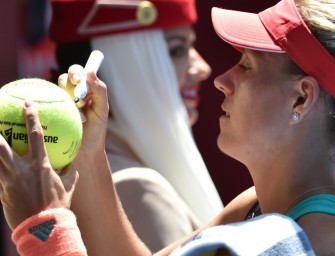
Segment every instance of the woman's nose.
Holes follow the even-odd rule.
[[[225,96],[229,96],[229,95],[233,94],[234,90],[234,84],[231,79],[230,76],[230,74],[231,70],[228,70],[228,71],[221,75],[215,78],[214,82],[214,86],[219,90],[225,94]]]
[[[198,83],[205,80],[211,75],[212,71],[210,66],[209,65],[193,47],[189,51],[189,62],[188,75],[189,79],[187,80],[193,80],[193,83]]]

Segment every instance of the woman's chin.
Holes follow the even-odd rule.
[[[189,111],[191,110],[188,110],[189,122],[190,126],[194,126],[198,120],[199,115],[198,111],[193,109],[194,110]]]

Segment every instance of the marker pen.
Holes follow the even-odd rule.
[[[84,68],[84,74],[80,83],[75,87],[74,92],[74,102],[76,103],[78,102],[86,96],[89,89],[89,86],[86,81],[86,76],[87,72],[91,72],[92,71],[96,74],[104,57],[103,53],[97,50],[95,50],[91,52],[91,53]]]

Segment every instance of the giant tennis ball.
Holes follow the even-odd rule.
[[[44,140],[50,162],[54,170],[58,172],[72,162],[79,149],[82,137],[82,124],[79,111],[70,96],[58,86],[45,80],[37,78],[28,78],[11,82],[3,86],[0,90],[0,133],[6,140],[16,153],[22,156],[28,151],[28,140],[25,122],[23,115],[23,104],[25,99],[30,99],[34,101],[34,105],[38,112],[44,135]]]

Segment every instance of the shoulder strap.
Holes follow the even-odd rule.
[[[247,220],[258,216],[262,214],[258,200],[251,208],[247,214],[244,220]]]
[[[303,200],[290,211],[289,211],[287,215],[296,221],[303,216],[310,213],[322,213],[330,215],[335,215],[335,195],[329,194],[317,194],[319,195],[314,195]]]

